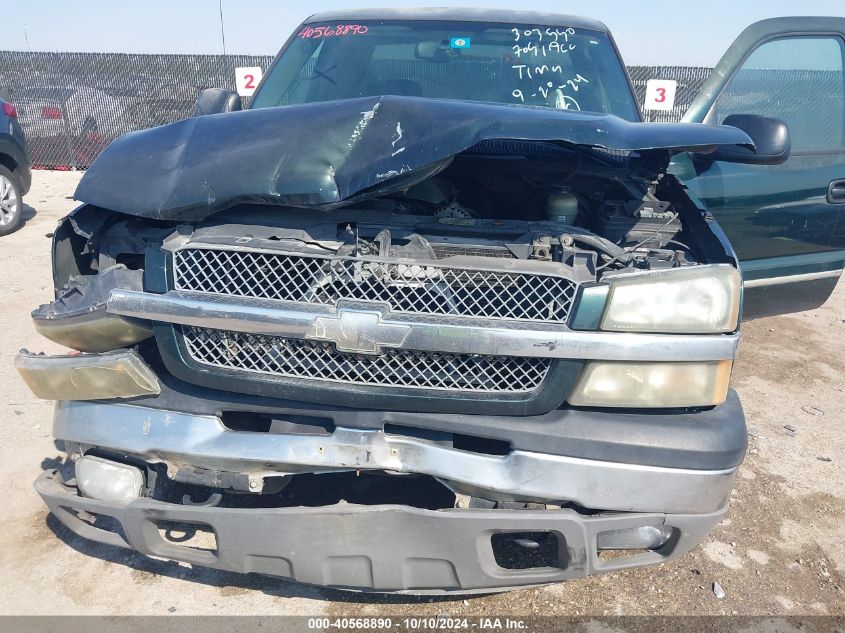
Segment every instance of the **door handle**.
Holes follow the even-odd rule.
[[[835,180],[830,183],[827,194],[827,202],[831,204],[841,204],[845,203],[845,179],[841,180]]]

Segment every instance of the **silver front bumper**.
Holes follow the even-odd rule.
[[[69,454],[97,447],[130,454],[151,462],[165,463],[171,470],[187,466],[245,474],[260,483],[263,477],[282,474],[352,470],[379,470],[430,475],[441,480],[458,492],[489,498],[557,502],[570,501],[588,508],[617,511],[705,514],[726,506],[737,469],[697,470],[600,461],[515,450],[502,457],[454,449],[423,440],[375,431],[337,427],[332,435],[316,436],[234,431],[226,428],[217,417],[184,413],[123,404],[65,401],[57,403],[54,421],[54,438],[65,441]]]

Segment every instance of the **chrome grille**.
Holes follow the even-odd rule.
[[[549,359],[498,356],[483,356],[407,350],[386,350],[381,356],[339,353],[332,344],[277,337],[239,333],[187,326],[180,328],[188,353],[196,362],[211,366],[282,377],[329,381],[349,384],[490,393],[509,393],[530,392],[539,387],[548,372],[550,363]]]
[[[569,279],[548,275],[494,271],[392,261],[387,262],[364,258],[328,258],[249,251],[188,248],[174,254],[175,289],[333,305],[341,299],[387,303],[392,311],[404,313],[481,317],[562,322],[569,316],[577,285]]]

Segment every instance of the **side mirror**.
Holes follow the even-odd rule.
[[[745,132],[753,141],[756,151],[738,146],[719,146],[713,153],[696,155],[697,161],[705,161],[709,163],[720,161],[760,165],[776,165],[784,163],[789,157],[791,149],[791,143],[788,128],[785,122],[779,119],[757,115],[745,114],[734,114],[725,118],[723,125],[733,126]]]
[[[242,105],[240,97],[237,93],[230,90],[215,88],[207,88],[202,91],[196,100],[192,116],[195,117],[204,115],[230,112],[242,110]]]

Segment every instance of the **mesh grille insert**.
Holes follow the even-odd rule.
[[[499,356],[486,356],[407,350],[386,350],[381,356],[339,353],[332,344],[268,336],[239,333],[187,326],[180,329],[189,355],[196,361],[206,365],[282,377],[329,381],[352,384],[490,393],[502,392],[513,393],[532,391],[539,387],[548,372],[550,364],[549,359]]]
[[[435,255],[439,259],[443,259],[455,256],[468,256],[487,257],[503,259],[513,259],[515,258],[512,252],[505,248],[496,248],[451,244],[433,244],[432,249]]]
[[[393,312],[563,322],[569,317],[577,285],[569,279],[556,276],[459,268],[428,264],[386,262],[363,258],[327,258],[246,251],[237,251],[193,248],[177,251],[174,256],[176,289],[222,294],[334,305],[342,299],[387,303]]]

